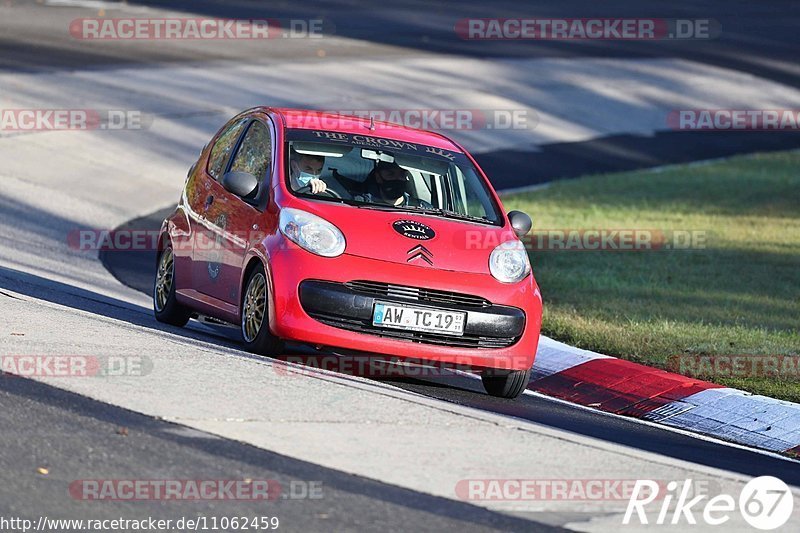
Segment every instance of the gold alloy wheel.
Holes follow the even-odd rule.
[[[248,286],[245,298],[242,314],[242,332],[245,341],[249,343],[254,341],[259,334],[265,314],[266,304],[266,284],[264,276],[259,272],[253,276]]]
[[[174,277],[174,258],[171,248],[166,248],[162,254],[157,273],[155,288],[154,300],[156,311],[162,312],[167,304],[168,299],[171,291]]]

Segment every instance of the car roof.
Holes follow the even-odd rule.
[[[449,139],[438,133],[412,128],[393,123],[375,120],[374,124],[378,127],[370,131],[370,119],[362,117],[312,110],[265,107],[262,111],[270,111],[282,117],[285,127],[289,129],[313,129],[353,134],[370,135],[389,139],[415,143],[454,151],[462,152],[462,148]]]

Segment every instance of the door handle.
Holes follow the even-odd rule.
[[[213,204],[214,200],[214,196],[213,195],[209,195],[205,200],[204,209],[208,210],[207,209]]]

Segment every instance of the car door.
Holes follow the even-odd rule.
[[[259,205],[264,194],[268,194],[269,183],[268,174],[272,166],[272,135],[267,120],[255,119],[250,121],[225,171],[230,172],[245,172],[255,175],[260,185],[251,197],[242,198],[222,188],[222,177],[211,190],[214,197],[207,209],[204,224],[207,236],[205,246],[197,248],[195,270],[198,280],[205,278],[202,283],[196,284],[197,290],[226,304],[238,307],[240,275],[245,256],[254,235],[258,235]]]
[[[201,293],[208,294],[212,292],[210,286],[214,284],[219,272],[213,268],[209,270],[208,257],[213,254],[217,240],[213,222],[219,217],[218,206],[214,205],[224,192],[220,182],[230,162],[231,156],[251,118],[247,117],[235,119],[225,126],[214,140],[205,167],[191,176],[186,187],[186,201],[189,206],[192,237],[191,270],[191,287]]]

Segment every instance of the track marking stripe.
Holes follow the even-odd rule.
[[[538,379],[558,373],[588,361],[596,359],[608,359],[611,357],[586,350],[582,350],[554,340],[541,335],[532,373],[532,380]]]
[[[590,360],[552,375],[532,381],[530,386],[533,390],[569,401],[619,414],[640,417],[646,413],[706,389],[719,386],[713,384],[688,378],[623,360],[612,358]]]
[[[576,348],[542,337],[528,388],[533,391],[570,402],[611,413],[638,418],[766,450],[800,456],[800,405],[750,393],[687,377],[631,362]]]

